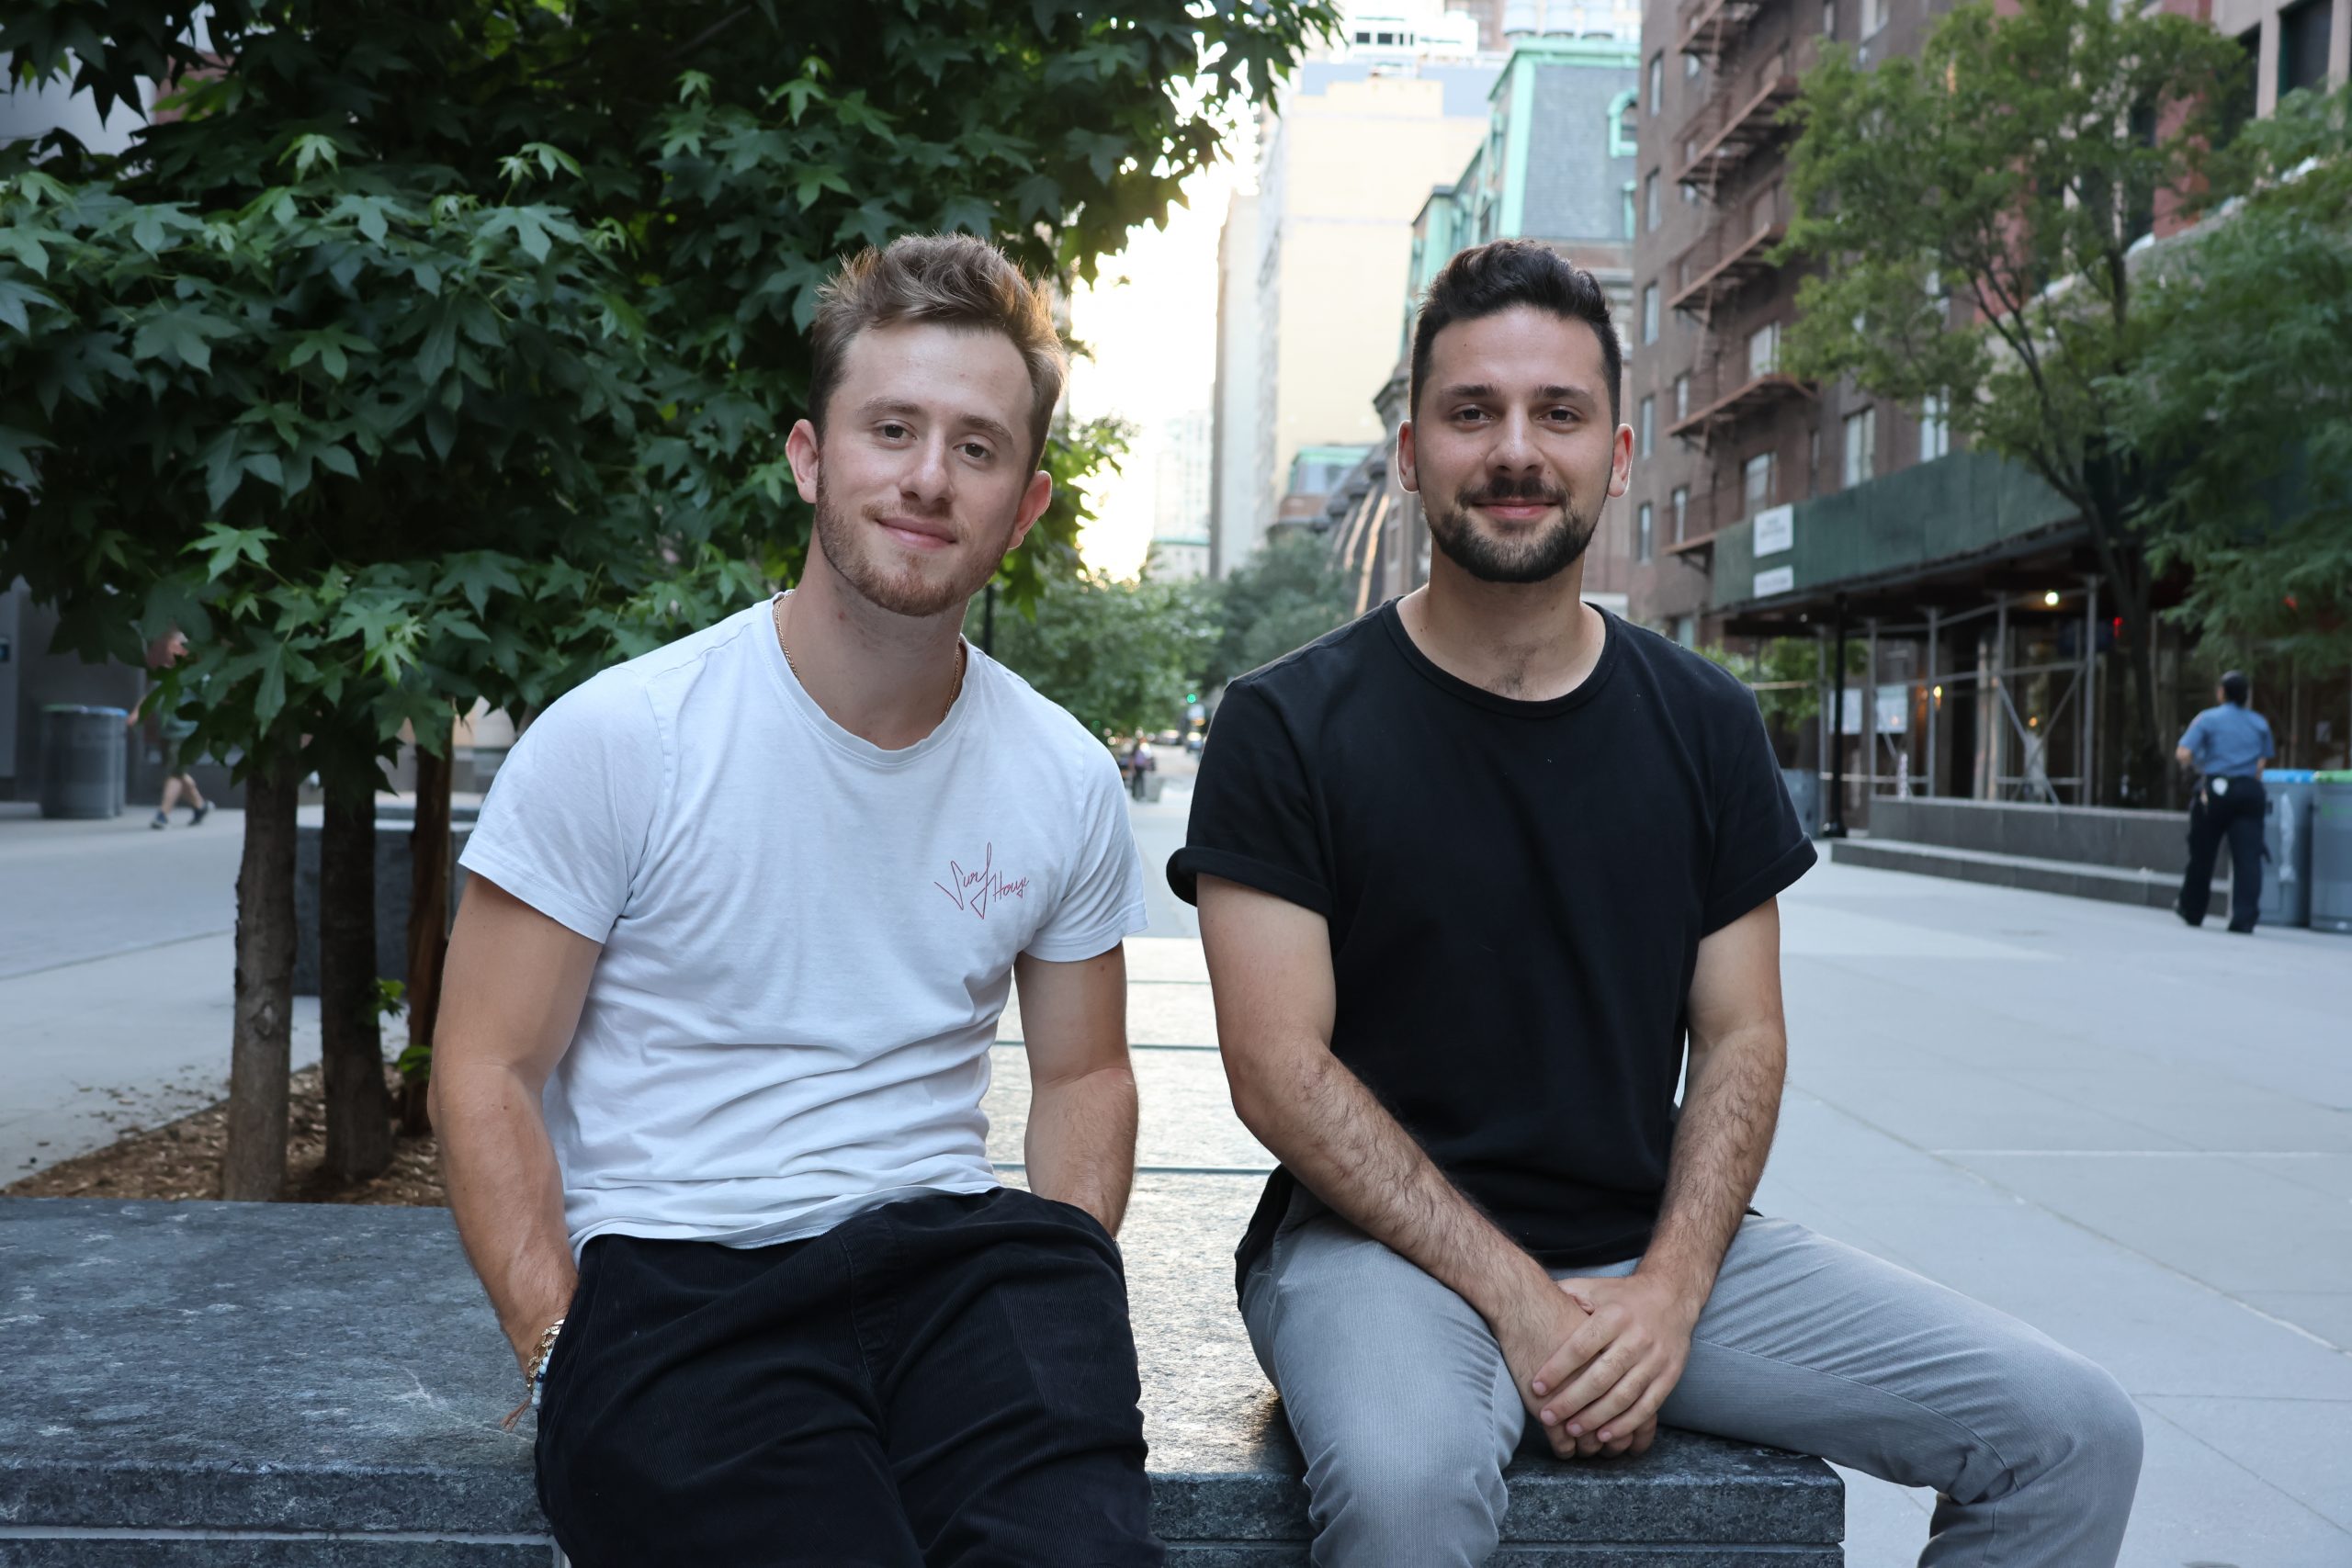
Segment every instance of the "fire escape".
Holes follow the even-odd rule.
[[[1775,0],[1692,0],[1682,8],[1679,51],[1701,59],[1713,76],[1713,90],[1677,132],[1675,179],[1715,209],[1715,220],[1670,265],[1664,281],[1667,306],[1701,327],[1701,347],[1667,432],[1712,457],[1719,443],[1758,413],[1785,400],[1812,396],[1812,388],[1778,368],[1777,328],[1743,338],[1730,329],[1731,310],[1750,287],[1778,272],[1769,256],[1785,234],[1791,209],[1782,181],[1747,189],[1759,161],[1777,153],[1789,130],[1779,122],[1815,52],[1813,39],[1781,39],[1761,51],[1752,48],[1756,25]],[[1744,514],[1745,496],[1712,471],[1706,495],[1693,498],[1682,537],[1664,547],[1670,554],[1709,548],[1715,532]]]

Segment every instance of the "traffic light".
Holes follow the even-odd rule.
[[[1198,702],[1198,694],[1193,692],[1187,692],[1184,701],[1189,705]]]

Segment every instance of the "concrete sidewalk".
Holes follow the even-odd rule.
[[[1822,865],[1781,900],[1792,1067],[1780,1134],[1758,1203],[2018,1314],[2112,1370],[2140,1403],[2149,1446],[2125,1563],[2143,1568],[2344,1568],[2352,1562],[2352,940],[2301,931],[2190,931],[2166,914],[1889,873]],[[1148,867],[1153,934],[1131,943],[1131,1027],[1144,1098],[1139,1160],[1154,1179],[1263,1172],[1270,1159],[1229,1112],[1192,911],[1164,893],[1165,855],[1182,841],[1183,799],[1132,811]],[[1915,1561],[1933,1498],[1849,1473],[1849,1562],[1860,1568]],[[999,1049],[994,1150],[1015,1161],[1027,1080],[1017,1047]]]
[[[225,1093],[231,1049],[235,878],[242,848],[243,813],[217,810],[192,830],[183,810],[165,832],[151,830],[144,807],[110,819],[47,821],[22,805],[0,808],[0,1181],[9,1180],[214,1102]],[[295,1000],[293,1066],[307,1066],[318,1057],[316,998]]]
[[[1759,1203],[2013,1312],[2110,1368],[2139,1400],[2148,1437],[2148,1462],[2125,1562],[2136,1568],[2346,1568],[2352,1552],[2352,939],[2290,931],[2191,931],[2159,912],[1825,864],[1782,899],[1792,1080]],[[200,829],[150,833],[141,818],[65,825],[0,817],[0,1169],[14,1175],[215,1098],[226,1077],[236,817],[219,813]],[[1161,803],[1130,808],[1146,864],[1151,933],[1132,943],[1130,1021],[1144,1098],[1138,1201],[1185,1203],[1217,1247],[1238,1230],[1270,1158],[1230,1114],[1193,912],[1165,891],[1164,861],[1182,840],[1190,782],[1171,778]],[[1915,1559],[1931,1499],[1850,1475],[1849,1562],[1864,1568]],[[1017,1180],[1028,1080],[1017,1043],[997,1050],[990,1147]],[[316,1059],[315,1005],[299,1010],[298,1062]],[[1231,1313],[1223,1299],[1192,1303],[1204,1315]],[[1000,1032],[1018,1043],[1017,1009]]]

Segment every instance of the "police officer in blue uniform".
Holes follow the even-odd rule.
[[[2213,866],[2220,844],[2226,838],[2231,849],[2233,871],[2229,931],[2245,933],[2255,930],[2261,894],[2265,793],[2261,776],[2266,762],[2275,755],[2272,733],[2267,720],[2248,708],[2249,681],[2244,672],[2224,673],[2217,689],[2219,703],[2195,716],[2178,742],[2177,759],[2201,775],[2190,808],[2188,868],[2174,910],[2190,926],[2201,925],[2209,906]]]

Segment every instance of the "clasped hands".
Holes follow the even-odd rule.
[[[1498,1337],[1520,1394],[1560,1458],[1613,1457],[1645,1452],[1655,1440],[1659,1408],[1684,1371],[1698,1309],[1661,1277],[1635,1274],[1623,1278],[1573,1278],[1557,1281],[1549,1294],[1532,1290]]]

